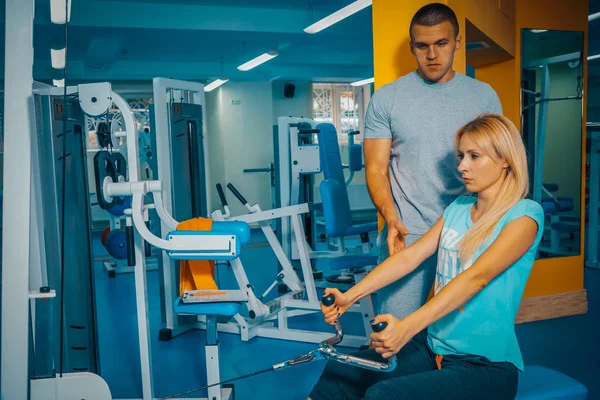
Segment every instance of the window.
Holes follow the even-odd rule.
[[[342,143],[347,143],[348,139],[347,132],[357,130],[361,133],[355,137],[355,142],[362,142],[364,131],[364,118],[371,94],[371,85],[367,85],[360,87],[354,87],[350,85],[330,84],[313,84],[313,118],[317,123],[330,122],[335,126],[338,133],[338,140]]]

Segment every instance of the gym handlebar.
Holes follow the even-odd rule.
[[[219,182],[216,186],[217,191],[222,205],[225,206],[229,205],[227,203],[227,202],[223,189],[220,183]]]
[[[228,183],[227,186],[238,199],[243,205],[246,205],[248,202],[246,200],[236,188],[230,183]]]
[[[326,306],[330,306],[334,304],[335,302],[335,298],[333,294],[331,294],[322,298],[322,304]],[[378,322],[380,323],[373,324],[371,325],[374,332],[380,332],[384,330],[387,326],[387,322]]]

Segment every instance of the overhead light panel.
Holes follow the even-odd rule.
[[[588,61],[598,59],[600,58],[600,54],[595,54],[597,55],[590,56],[589,55],[587,59]]]
[[[63,49],[51,49],[51,60],[52,68],[59,69],[63,69],[65,68],[66,60],[66,48],[61,48]]]
[[[59,80],[55,79],[53,81],[53,85],[57,87],[64,87],[64,82],[65,82],[64,78]]]
[[[51,14],[51,22],[55,24],[64,24],[70,21],[71,11],[71,4],[72,0],[50,0]],[[68,11],[65,13],[66,9]]]
[[[228,78],[219,78],[204,87],[204,91],[206,92],[210,92],[215,89],[227,82],[228,82]]]
[[[370,79],[366,79],[358,81],[351,83],[351,86],[361,86],[372,83],[374,82],[374,78],[368,78]]]
[[[531,29],[531,32],[534,33],[540,33],[547,32],[547,30],[541,29]]]
[[[304,29],[305,32],[311,34],[317,33],[352,15],[371,5],[372,5],[372,0],[358,0],[322,19]]]
[[[247,71],[257,66],[278,56],[278,52],[272,50],[259,56],[237,67],[238,70],[243,71]]]
[[[588,16],[588,21],[592,21],[596,19],[600,18],[600,12],[599,12],[592,14]]]

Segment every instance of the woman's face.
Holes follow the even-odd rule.
[[[469,135],[463,135],[460,140],[458,148],[458,156],[460,163],[457,169],[461,174],[468,191],[475,193],[480,193],[492,187],[500,187],[504,179],[504,171],[508,164],[501,160],[495,159],[484,153],[469,137]]]

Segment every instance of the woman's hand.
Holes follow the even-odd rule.
[[[371,345],[383,358],[388,358],[397,353],[419,332],[419,327],[415,324],[411,318],[407,318],[400,320],[389,314],[383,314],[377,316],[372,322],[372,324],[383,322],[387,322],[387,327],[381,332],[375,332],[370,335],[371,341]]]
[[[340,316],[349,309],[352,304],[345,294],[341,293],[338,289],[326,288],[323,297],[330,295],[334,295],[336,301],[330,306],[326,306],[321,303],[321,309],[325,317],[325,321],[330,325],[334,325]]]

